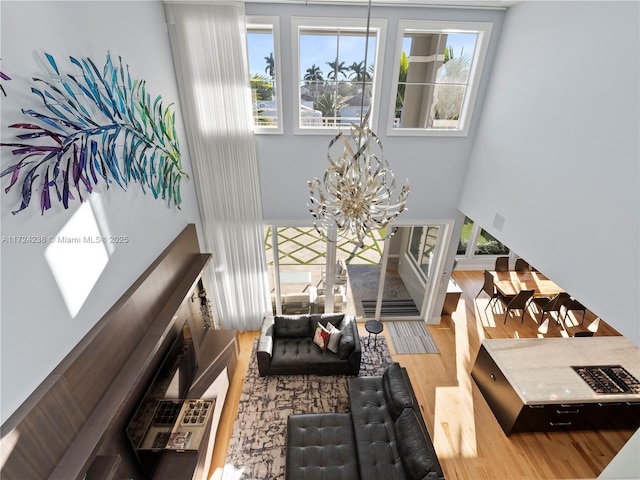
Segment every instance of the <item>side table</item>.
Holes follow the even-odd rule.
[[[381,321],[375,320],[368,320],[365,324],[365,328],[368,333],[368,341],[367,345],[370,346],[370,340],[371,334],[374,334],[374,349],[377,345],[377,337],[383,330],[383,325]]]

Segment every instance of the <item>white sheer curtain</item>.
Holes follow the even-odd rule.
[[[210,3],[191,3],[166,1],[165,11],[183,113],[187,130],[189,149],[203,226],[205,247],[213,254],[212,276],[217,293],[222,327],[244,330],[259,329],[264,314],[270,310],[268,279],[264,249],[259,175],[252,126],[253,121],[250,89],[246,64],[244,2],[218,1]]]

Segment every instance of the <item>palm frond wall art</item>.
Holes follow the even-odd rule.
[[[22,132],[15,135],[21,142],[0,144],[11,149],[14,163],[0,171],[0,177],[10,177],[9,184],[5,189],[6,194],[17,184],[21,190],[19,207],[11,213],[15,214],[28,207],[34,195],[38,194],[42,213],[51,208],[53,202],[59,202],[67,209],[71,200],[77,199],[81,202],[99,186],[104,185],[107,189],[114,184],[126,190],[131,183],[139,184],[145,194],[148,190],[156,198],[164,199],[168,206],[181,206],[180,181],[188,176],[183,170],[172,105],[164,106],[160,95],[153,97],[148,91],[144,80],[132,80],[128,65],[123,66],[121,56],[115,65],[109,53],[101,71],[90,58],[68,58],[75,71],[71,73],[62,73],[52,55],[45,53],[49,78],[33,78],[35,85],[31,89],[42,104],[40,111],[33,109],[21,109],[31,120],[8,126]]]
[[[12,79],[1,71],[0,72],[0,79],[5,80],[10,80]],[[6,93],[2,84],[0,84],[0,90],[5,97],[6,97]]]

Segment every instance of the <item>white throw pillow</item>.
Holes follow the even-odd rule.
[[[327,348],[334,353],[338,353],[338,347],[339,341],[342,335],[341,331],[330,323],[327,323],[327,330],[329,331],[330,335]]]

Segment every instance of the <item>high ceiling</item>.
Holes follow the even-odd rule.
[[[456,8],[460,7],[471,8],[501,8],[505,9],[523,0],[371,0],[372,5],[381,6],[409,6],[452,7]],[[303,4],[331,4],[354,5],[367,4],[369,0],[247,0],[248,2],[259,3],[280,3]]]

